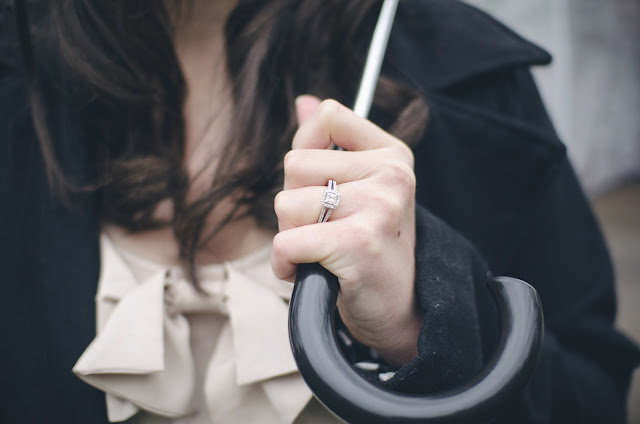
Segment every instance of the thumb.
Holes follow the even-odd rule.
[[[321,102],[321,100],[314,96],[305,94],[297,97],[295,101],[297,121],[299,126],[303,124],[312,114]]]

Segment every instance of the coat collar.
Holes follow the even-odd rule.
[[[523,38],[482,11],[461,2],[449,0],[408,0],[400,3],[387,52],[387,70],[390,75],[399,74],[418,88],[427,92],[442,89],[491,71],[511,66],[526,66],[551,63],[551,56],[546,51]],[[420,52],[420,54],[406,54],[406,52]]]

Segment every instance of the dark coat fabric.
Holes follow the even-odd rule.
[[[521,278],[537,288],[544,308],[546,329],[541,360],[530,383],[514,402],[504,406],[499,423],[625,423],[625,402],[631,373],[640,360],[638,349],[614,328],[615,296],[611,263],[600,231],[561,144],[550,122],[529,71],[529,66],[549,63],[550,56],[483,13],[454,0],[410,0],[401,3],[382,72],[422,92],[430,104],[430,117],[424,138],[415,145],[418,208],[417,219],[416,279],[419,302],[426,315],[418,342],[419,356],[384,385],[396,390],[413,393],[429,393],[451,388],[474,377],[491,352],[496,332],[495,308],[484,285],[491,274]],[[95,335],[94,298],[100,269],[98,201],[94,193],[77,197],[71,210],[62,206],[50,193],[30,118],[10,9],[0,10],[0,399],[0,423],[106,423],[104,394],[77,379],[70,370]],[[65,170],[77,179],[89,181],[93,172],[89,164],[92,135],[76,123],[77,111],[61,86],[48,85],[49,117],[59,157]]]

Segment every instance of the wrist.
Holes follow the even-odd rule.
[[[388,363],[393,366],[400,367],[406,365],[418,356],[417,345],[418,337],[422,322],[422,314],[416,308],[408,319],[393,333],[393,337],[388,338],[389,342],[384,344],[386,346],[376,347],[376,349],[384,359]]]

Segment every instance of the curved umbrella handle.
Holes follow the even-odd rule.
[[[295,359],[302,376],[317,398],[335,414],[350,423],[487,423],[494,419],[507,402],[522,389],[534,371],[540,352],[544,330],[541,305],[536,290],[523,281],[506,277],[499,277],[487,283],[497,305],[500,325],[499,342],[493,357],[479,375],[463,387],[444,393],[425,396],[407,395],[386,390],[367,381],[356,372],[341,352],[336,336],[334,318],[339,286],[337,278],[318,264],[303,264],[298,266],[297,280],[291,300],[289,316],[290,341]]]

